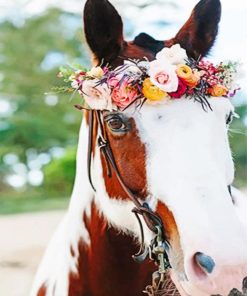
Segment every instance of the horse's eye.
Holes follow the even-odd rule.
[[[107,121],[107,123],[110,129],[114,132],[126,132],[127,130],[127,126],[125,122],[123,121],[121,117],[117,116],[114,116],[110,118]]]

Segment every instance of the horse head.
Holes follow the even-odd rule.
[[[144,104],[138,112],[128,108],[122,112],[102,111],[104,129],[123,183],[162,218],[169,245],[168,255],[172,268],[172,277],[182,295],[190,295],[203,296],[215,294],[226,295],[233,288],[240,288],[243,279],[247,274],[247,223],[238,215],[237,202],[229,189],[234,179],[234,166],[228,139],[228,126],[234,112],[234,108],[228,99],[223,97],[210,99],[210,106],[206,111],[199,103],[184,97],[159,106]],[[202,0],[197,4],[188,20],[173,39],[159,41],[146,34],[140,34],[131,42],[126,42],[123,37],[123,24],[121,18],[113,6],[106,0],[87,0],[84,12],[84,18],[86,39],[93,54],[94,65],[110,65],[116,67],[122,64],[124,59],[154,59],[156,54],[163,48],[178,44],[186,50],[188,57],[195,59],[208,54],[216,39],[221,13],[221,5],[219,0]],[[95,138],[100,128],[95,123],[94,132],[92,170],[92,179],[96,190],[95,202],[108,221],[117,229],[139,236],[139,228],[131,211],[133,204],[121,185],[114,170],[109,177],[107,159],[101,154]],[[145,227],[145,241],[149,244],[153,234]]]

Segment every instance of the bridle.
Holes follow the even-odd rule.
[[[96,110],[86,110],[89,114],[88,121],[89,128],[88,139],[88,146],[87,165],[89,182],[93,190],[96,192],[92,179],[91,170],[94,140],[95,133],[94,132],[94,127],[97,126],[96,140],[96,144],[99,148],[105,160],[107,168],[107,174],[110,179],[113,172],[114,172],[120,185],[134,205],[134,207],[132,211],[135,215],[139,224],[141,235],[141,243],[139,251],[133,256],[134,261],[141,263],[147,259],[148,257],[155,262],[158,267],[157,271],[153,273],[152,280],[152,285],[147,286],[144,292],[150,296],[169,295],[180,295],[175,286],[172,282],[167,272],[171,267],[167,253],[170,247],[163,222],[159,215],[152,210],[146,202],[140,202],[141,198],[136,194],[135,194],[126,185],[119,171],[108,138],[104,123],[103,115],[102,111]],[[150,231],[154,233],[154,237],[149,246],[146,246],[144,236],[142,221],[140,217],[141,215]],[[231,186],[227,187],[232,198]],[[85,108],[77,105],[76,108],[81,110]]]
[[[167,253],[169,246],[168,240],[165,231],[164,225],[159,215],[152,210],[146,202],[142,203],[137,195],[132,192],[130,188],[127,187],[119,171],[106,133],[102,111],[96,110],[89,110],[89,118],[88,122],[89,126],[88,143],[87,168],[88,168],[88,178],[93,190],[96,191],[92,181],[91,168],[93,150],[94,132],[94,127],[95,121],[98,126],[97,137],[96,142],[106,162],[107,168],[107,174],[110,179],[112,176],[112,172],[114,172],[120,185],[134,205],[132,212],[134,213],[140,226],[141,238],[141,244],[139,252],[132,256],[135,261],[139,263],[143,262],[148,256],[158,265],[158,271],[153,274],[153,286],[149,286],[145,293],[152,295],[158,295],[163,288],[162,288],[166,278],[166,273],[169,268],[171,268]],[[140,216],[143,218],[147,226],[155,235],[149,247],[147,247],[144,242],[144,234],[142,222]]]

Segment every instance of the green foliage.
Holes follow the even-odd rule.
[[[74,96],[72,103],[68,95],[59,95],[58,102],[49,104],[49,98],[52,94],[45,95],[54,85],[57,89],[63,85],[56,76],[59,71],[58,64],[69,64],[73,61],[83,64],[87,64],[89,59],[82,34],[81,21],[81,16],[53,9],[40,16],[27,19],[23,27],[15,27],[11,22],[4,22],[0,24],[0,74],[3,74],[3,79],[0,83],[0,98],[8,101],[13,109],[13,115],[0,118],[0,120],[0,181],[8,174],[12,172],[12,167],[4,165],[3,158],[7,153],[13,153],[17,155],[22,163],[28,165],[27,149],[35,149],[38,154],[44,152],[48,153],[51,148],[55,146],[61,147],[76,146],[81,115],[72,105],[81,102],[80,96]],[[71,21],[74,25],[73,34],[68,34]],[[5,190],[5,184],[0,182],[0,190]],[[4,128],[1,127],[4,121]]]
[[[60,96],[58,105],[50,106],[45,103],[45,93],[50,90],[53,85],[58,86],[60,82],[56,77],[58,70],[57,68],[43,68],[42,65],[48,54],[52,52],[66,53],[67,57],[66,60],[78,59],[85,60],[84,49],[81,41],[82,37],[69,40],[65,39],[61,33],[62,29],[61,16],[65,15],[69,15],[56,10],[51,10],[44,15],[37,18],[32,18],[27,20],[25,26],[18,28],[9,23],[3,23],[0,32],[0,38],[4,45],[0,50],[0,55],[4,57],[1,62],[0,66],[4,71],[4,78],[0,86],[0,91],[9,101],[15,105],[17,109],[12,117],[5,118],[8,124],[8,128],[0,133],[0,142],[7,146],[9,151],[15,151],[25,162],[25,151],[29,148],[35,148],[39,151],[46,151],[54,145],[65,147],[68,143],[76,143],[78,126],[81,115],[72,108],[72,104],[68,101],[68,96]],[[4,148],[3,152],[0,149],[0,157],[6,152]],[[69,123],[66,119],[70,118]]]
[[[44,182],[44,189],[48,192],[53,196],[60,196],[69,195],[71,191],[74,180],[75,174],[75,161],[76,149],[69,149],[62,158],[54,160],[44,168],[45,179]]]
[[[246,186],[247,184],[247,130],[246,126],[247,110],[247,105],[243,105],[241,106],[236,108],[236,112],[240,115],[240,119],[235,119],[230,129],[230,142],[232,147],[234,160],[235,161],[236,169],[236,180],[235,182],[237,186]]]
[[[71,65],[67,66],[62,66],[58,69],[60,69],[60,73],[58,73],[62,76],[67,83],[69,81],[69,77],[75,73],[75,71],[80,71],[85,72],[89,71],[81,65],[77,63],[74,63],[70,66]]]
[[[67,208],[69,203],[69,198],[67,197],[62,196],[58,198],[54,197],[49,197],[49,198],[42,196],[37,196],[36,191],[32,197],[30,194],[27,196],[23,194],[22,193],[20,198],[16,197],[16,195],[10,195],[1,197],[0,204],[1,204],[0,209],[0,215],[4,215],[11,214],[27,212],[33,212],[53,210],[63,210]]]
[[[72,82],[77,78],[78,78],[78,71],[79,73],[79,77],[81,74],[81,72],[87,72],[87,68],[86,70],[82,65],[78,64],[74,64],[71,66],[62,66],[60,67],[60,71],[57,76],[58,78],[62,78],[63,82],[70,86],[68,86],[64,85],[52,88],[53,91],[56,91],[56,93],[73,93],[72,97],[73,96],[77,93],[77,89],[71,87]]]

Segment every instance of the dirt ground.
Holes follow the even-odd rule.
[[[61,220],[65,212],[59,211],[55,211],[51,212],[37,213],[8,216],[0,216],[0,292],[0,296],[28,296],[34,275],[39,262],[46,246],[60,220]]]

